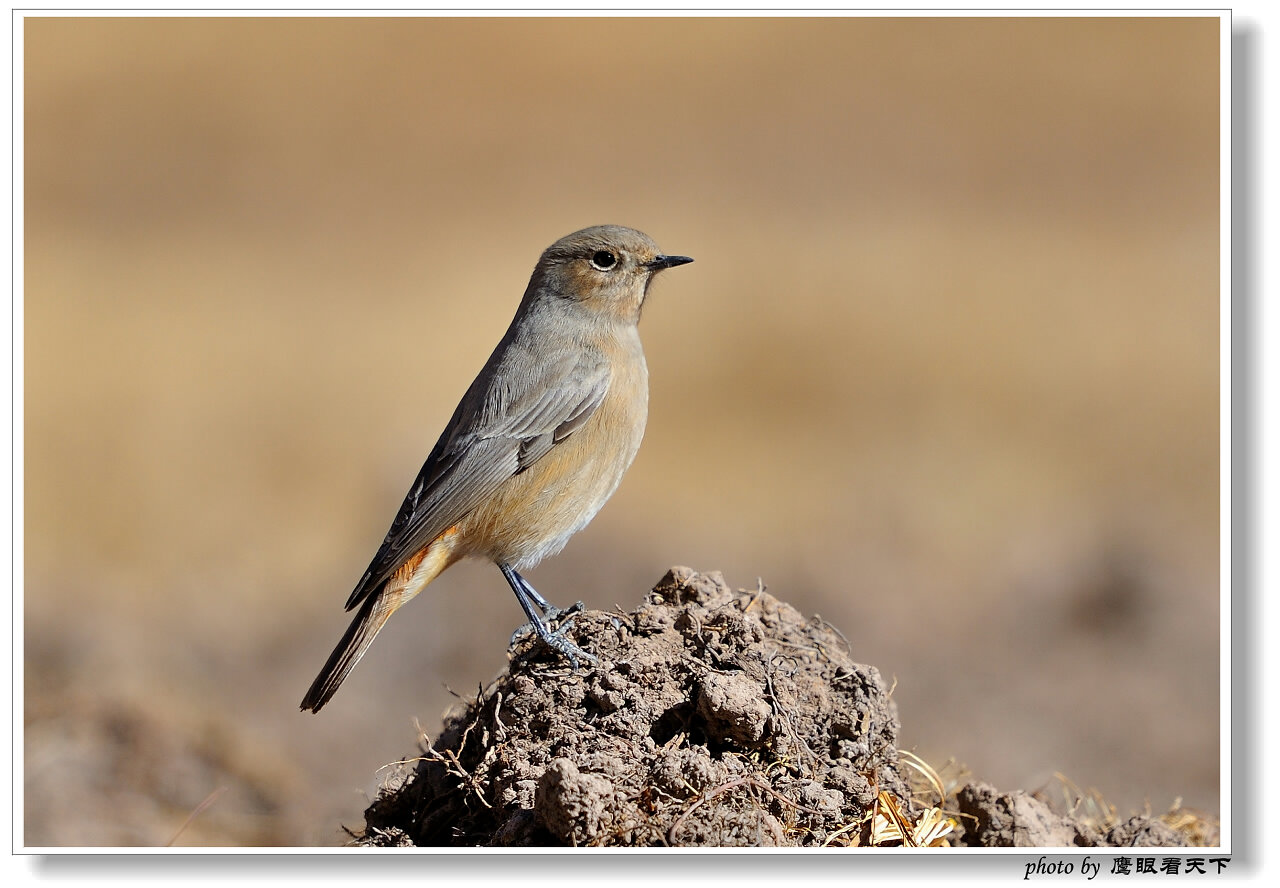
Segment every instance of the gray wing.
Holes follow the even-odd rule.
[[[382,545],[346,603],[348,611],[382,586],[408,559],[475,508],[506,480],[533,465],[587,421],[603,400],[609,385],[609,365],[603,357],[579,353],[525,373],[503,373],[504,385],[493,384],[497,374],[487,373],[487,385],[478,380],[464,397],[412,485]]]

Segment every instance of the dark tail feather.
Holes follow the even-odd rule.
[[[400,603],[389,601],[385,588],[367,597],[351,624],[306,694],[300,706],[301,710],[317,712],[327,703],[366,651],[384,624]]]

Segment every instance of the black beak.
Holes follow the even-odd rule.
[[[690,263],[694,261],[691,257],[681,256],[672,256],[660,255],[643,265],[652,271],[657,271]]]

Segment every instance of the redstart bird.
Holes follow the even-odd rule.
[[[649,236],[630,228],[608,225],[584,229],[560,239],[542,253],[509,329],[461,400],[410,489],[379,550],[345,605],[360,610],[302,701],[301,710],[320,711],[359,660],[390,616],[457,560],[466,557],[487,558],[498,565],[539,639],[573,663],[593,658],[547,624],[563,614],[538,593],[519,572],[560,551],[571,536],[587,525],[615,490],[639,448],[647,418],[648,375],[637,326],[649,287],[657,272],[693,261],[690,257],[664,255]]]

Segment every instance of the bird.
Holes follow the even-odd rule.
[[[318,712],[331,698],[392,615],[456,561],[468,557],[486,559],[497,565],[540,641],[569,660],[576,672],[580,660],[595,661],[549,623],[582,606],[557,609],[520,574],[561,550],[573,535],[584,528],[613,494],[639,448],[647,420],[649,376],[637,326],[652,282],[659,272],[694,261],[688,256],[664,254],[647,234],[625,226],[600,225],[579,230],[556,241],[541,254],[509,327],[457,406],[411,486],[382,543],[346,602],[346,611],[359,610],[302,701],[300,710]]]

